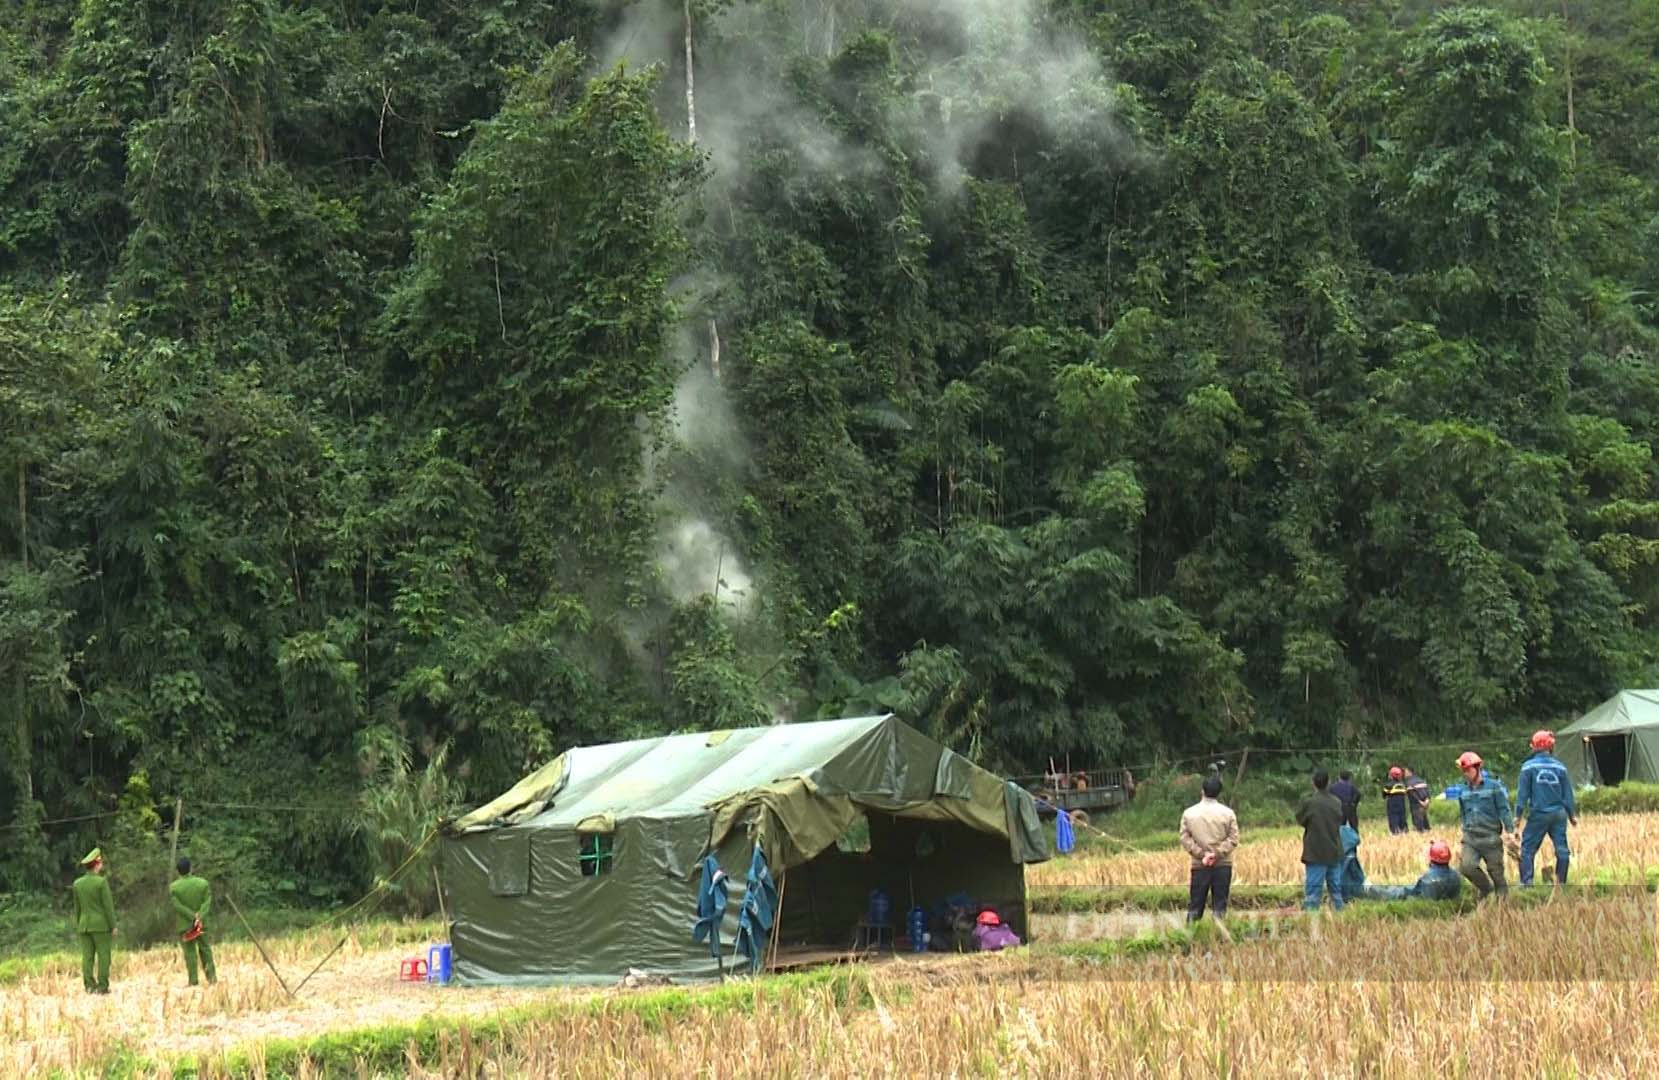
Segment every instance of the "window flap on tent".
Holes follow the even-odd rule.
[[[617,827],[615,815],[611,811],[587,816],[576,823],[576,829],[577,833],[598,834],[611,834],[615,832]]]
[[[934,782],[934,795],[968,799],[973,797],[972,779],[974,767],[966,759],[949,749],[945,749],[940,755]]]
[[[451,831],[457,834],[498,825],[536,802],[544,809],[568,781],[568,755],[563,754],[526,776],[502,795],[465,815],[453,823]]]
[[[664,874],[678,878],[689,877],[700,868],[701,859],[710,849],[710,830],[714,815],[706,813],[687,817],[639,819],[633,823],[638,826],[640,845],[647,860]]]
[[[488,860],[490,892],[499,897],[524,896],[528,891],[530,872],[530,833],[526,830],[504,830],[490,835]]]
[[[549,800],[539,799],[526,804],[522,809],[506,815],[503,819],[507,824],[512,825],[520,824],[527,821],[541,813],[549,804]]]

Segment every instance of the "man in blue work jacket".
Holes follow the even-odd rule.
[[[1462,851],[1458,869],[1475,887],[1482,901],[1495,892],[1500,900],[1506,898],[1508,892],[1504,862],[1503,834],[1514,828],[1514,820],[1506,790],[1501,782],[1484,770],[1481,757],[1471,750],[1458,757],[1457,764],[1467,780],[1459,799],[1462,829]]]
[[[1557,884],[1566,884],[1570,860],[1567,833],[1568,823],[1577,824],[1573,786],[1567,768],[1553,753],[1555,738],[1552,732],[1541,729],[1531,737],[1532,754],[1521,766],[1518,785],[1516,813],[1517,825],[1522,828],[1519,867],[1520,884],[1524,887],[1532,885],[1535,858],[1546,835],[1550,837],[1556,858],[1555,879]]]

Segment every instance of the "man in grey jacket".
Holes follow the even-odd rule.
[[[1232,854],[1239,842],[1239,828],[1234,811],[1217,800],[1222,788],[1221,776],[1213,773],[1203,780],[1201,801],[1185,810],[1180,821],[1180,842],[1192,859],[1189,905],[1186,922],[1193,923],[1202,917],[1207,900],[1215,919],[1223,919],[1227,911],[1232,871]]]

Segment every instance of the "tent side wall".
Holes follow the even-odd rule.
[[[1650,783],[1659,783],[1659,726],[1636,728],[1632,733],[1629,764],[1627,779]]]
[[[630,967],[667,975],[695,978],[715,978],[716,966],[707,949],[690,941],[696,914],[697,880],[666,873],[649,822],[629,821],[618,824],[607,869],[593,876],[582,874],[581,835],[570,829],[517,827],[448,838],[444,847],[444,873],[451,904],[451,932],[457,978],[463,984],[609,984],[623,976]],[[721,852],[722,863],[738,883],[746,870],[746,852]],[[735,902],[728,910],[727,943],[735,927]]]
[[[1581,787],[1594,783],[1595,778],[1587,746],[1582,737],[1568,735],[1564,733],[1558,740],[1556,755],[1567,768],[1574,787]]]

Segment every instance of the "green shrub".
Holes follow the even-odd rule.
[[[1659,784],[1628,781],[1617,786],[1597,788],[1578,794],[1577,805],[1581,813],[1620,813],[1659,812]]]

